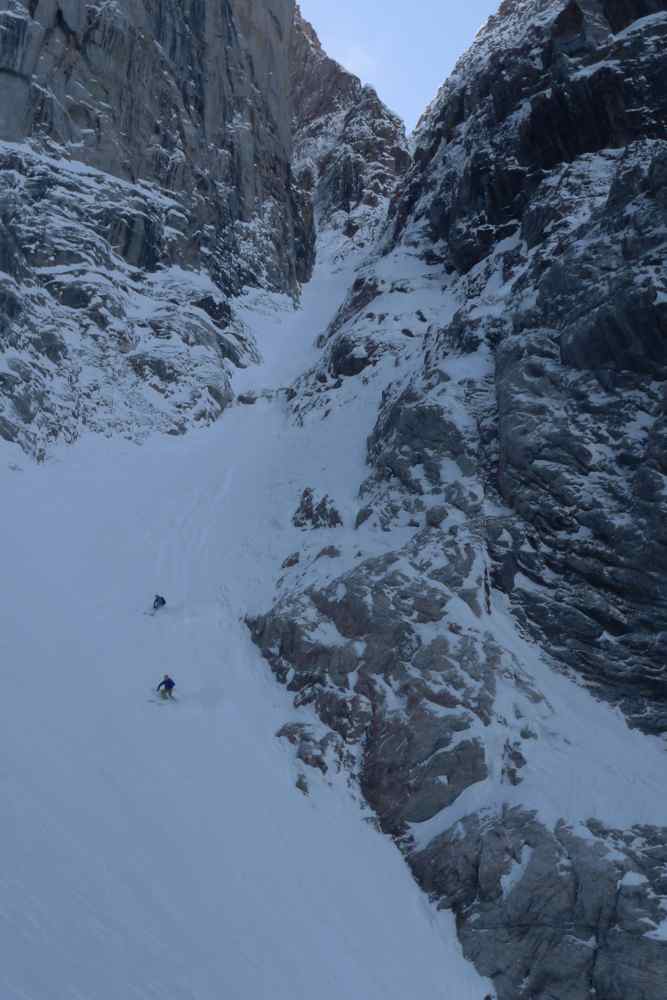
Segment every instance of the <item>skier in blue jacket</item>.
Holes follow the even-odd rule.
[[[163,699],[173,699],[173,690],[175,687],[175,683],[168,674],[165,674],[162,680],[156,689],[156,690]]]

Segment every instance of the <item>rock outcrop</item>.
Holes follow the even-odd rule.
[[[232,397],[229,373],[234,365],[246,365],[255,354],[224,293],[205,270],[185,268],[182,255],[187,218],[181,199],[144,184],[131,184],[80,164],[74,166],[17,145],[0,145],[0,339],[3,360],[0,372],[0,436],[41,458],[54,440],[74,441],[83,430],[119,434],[138,440],[151,431],[180,434],[194,423],[216,420]]]

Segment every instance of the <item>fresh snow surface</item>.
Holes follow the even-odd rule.
[[[154,437],[142,446],[91,436],[36,467],[7,445],[0,454],[0,488],[3,497],[0,655],[4,666],[0,714],[2,821],[0,828],[0,999],[5,1000],[389,1000],[482,1000],[490,988],[462,958],[451,916],[436,913],[417,888],[394,845],[371,827],[341,776],[309,776],[310,797],[297,791],[292,749],[274,736],[281,725],[298,716],[248,638],[242,616],[268,607],[279,564],[293,545],[291,518],[303,483],[302,464],[324,465],[329,441],[290,425],[281,397],[230,409],[216,426],[179,439]],[[255,328],[267,364],[239,375],[239,388],[279,387],[311,361],[314,339],[340,303],[349,275],[325,265],[307,291],[297,314],[287,302],[248,301],[246,321]],[[151,692],[165,671],[176,678],[178,702],[159,704]],[[146,615],[155,591],[166,595],[168,606],[155,616]],[[361,469],[361,446],[344,460]]]

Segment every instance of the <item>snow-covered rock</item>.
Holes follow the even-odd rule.
[[[232,398],[230,371],[255,356],[231,300],[249,285],[297,295],[314,264],[314,216],[320,212],[344,230],[351,247],[363,221],[384,221],[388,192],[409,162],[402,123],[383,106],[374,92],[325,56],[313,32],[290,0],[210,6],[161,5],[20,3],[0,3],[0,122],[1,342],[4,358],[0,392],[0,433],[40,457],[58,437],[72,442],[84,428],[140,439],[153,430],[178,434],[199,423],[217,419]]]
[[[348,428],[342,449],[366,438],[366,470],[358,472],[356,529],[338,573],[305,561],[284,577],[273,610],[250,621],[255,640],[300,705],[312,705],[346,747],[361,747],[357,778],[385,828],[401,843],[422,886],[457,914],[466,953],[494,980],[500,1000],[555,997],[659,1000],[667,973],[667,954],[660,934],[667,816],[659,789],[664,765],[665,613],[663,421],[665,362],[665,129],[667,121],[664,50],[667,4],[506,0],[419,123],[412,167],[392,195],[386,237],[361,267],[341,309],[321,340],[322,358],[295,384],[294,417],[313,436],[323,422]],[[643,876],[630,886],[627,871]]]
[[[84,428],[140,439],[153,430],[177,434],[196,424],[217,419],[231,399],[230,370],[251,360],[253,351],[229,301],[249,284],[295,294],[313,266],[305,251],[304,214],[291,180],[291,127],[289,107],[289,49],[294,8],[291,0],[217,5],[0,2],[0,342],[3,364],[0,386],[0,435],[41,456],[54,439],[74,440]]]
[[[187,259],[183,229],[189,224],[184,199],[147,184],[131,184],[90,167],[37,153],[19,144],[0,144],[0,340],[3,349],[0,376],[0,435],[42,458],[55,439],[74,440],[86,429],[140,440],[155,430],[178,435],[194,424],[215,420],[232,398],[230,370],[255,358],[254,351],[223,290],[213,281],[203,257],[199,266]]]
[[[315,212],[321,224],[341,230],[347,239],[363,248],[375,234],[375,229],[385,221],[387,197],[394,192],[397,179],[405,173],[411,162],[402,120],[384,105],[372,87],[362,85],[361,81],[327,56],[313,28],[302,16],[297,5],[290,54],[290,65],[294,144],[293,170],[298,183],[312,194]]]
[[[54,147],[68,157],[130,181],[144,181],[186,197],[191,256],[222,254],[220,262],[206,261],[218,283],[239,282],[252,262],[243,259],[233,268],[228,257],[235,255],[234,227],[261,222],[267,233],[261,247],[261,267],[276,286],[295,288],[299,269],[291,243],[293,219],[289,178],[291,150],[288,50],[294,9],[294,0],[226,0],[224,4],[119,2],[84,3],[79,0],[2,0],[0,7],[0,67],[3,99],[0,105],[0,139],[28,143],[40,149]]]

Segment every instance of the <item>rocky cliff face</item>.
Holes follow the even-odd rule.
[[[0,434],[40,456],[55,438],[73,439],[84,429],[126,434],[136,438],[156,429],[173,434],[218,417],[232,398],[230,371],[253,360],[253,348],[230,302],[247,285],[294,294],[311,273],[315,257],[315,213],[324,213],[354,239],[362,215],[384,221],[388,191],[408,164],[403,127],[370,89],[325,56],[315,35],[289,0],[214,4],[30,3],[0,2],[0,218],[3,260],[1,330],[5,367],[0,383]]]
[[[307,431],[347,410],[367,437],[366,472],[359,480],[357,518],[342,528],[316,524],[302,551],[335,551],[330,573],[288,562],[274,609],[250,623],[255,640],[299,706],[313,706],[326,728],[317,752],[312,733],[294,741],[303,760],[349,760],[384,829],[401,843],[420,882],[443,905],[455,908],[465,951],[495,983],[499,998],[658,1000],[667,974],[665,935],[665,812],[651,797],[664,764],[665,690],[664,380],[667,120],[665,73],[666,3],[506,0],[419,124],[414,164],[393,196],[382,256],[371,253],[324,338],[321,362],[294,387],[293,413]]]
[[[33,152],[22,145],[0,144],[0,339],[3,362],[0,378],[0,436],[37,456],[44,456],[55,439],[73,440],[85,431],[120,434],[136,440],[155,430],[178,435],[194,424],[216,419],[231,399],[230,370],[251,360],[255,353],[244,329],[234,317],[227,295],[205,267],[186,267],[188,214],[182,198],[146,184],[131,184],[84,165]]]
[[[662,13],[642,18],[649,8],[630,4],[538,4],[531,20],[521,4],[507,4],[482,34],[473,53],[464,59],[422,124],[415,168],[395,211],[395,236],[409,240],[424,228],[452,275],[460,275],[469,298],[497,275],[507,290],[501,313],[463,308],[455,319],[482,341],[494,343],[498,456],[489,455],[490,481],[521,526],[511,542],[491,539],[497,585],[512,597],[517,613],[559,656],[623,704],[624,712],[649,731],[665,731],[663,638],[665,593],[663,478],[661,459],[667,306],[665,299],[665,124],[667,113],[662,50],[667,26]]]
[[[205,253],[221,286],[242,278],[229,264],[235,246],[228,229],[262,218],[267,228],[260,264],[277,287],[294,287],[299,266],[289,248],[292,219],[289,178],[291,149],[287,52],[294,9],[292,0],[208,3],[83,3],[78,0],[31,2],[4,1],[0,7],[0,70],[3,82],[0,139],[17,142],[30,139],[32,148],[58,148],[58,152],[125,180],[153,183],[188,200],[187,260],[194,261]]]
[[[314,30],[296,9],[290,63],[294,137],[294,171],[302,188],[312,193],[315,208],[320,224],[332,229],[341,229],[348,239],[368,242],[379,223],[384,223],[386,216],[386,199],[393,193],[398,179],[404,175],[410,163],[403,123],[381,102],[373,88],[367,86],[326,55]]]
[[[242,326],[234,320],[228,298],[250,283],[294,294],[311,267],[302,248],[303,213],[291,180],[291,127],[289,107],[289,48],[294,10],[291,0],[215,4],[29,3],[6,0],[0,4],[0,222],[2,253],[0,332],[5,366],[0,381],[0,434],[39,455],[55,437],[75,438],[84,428],[138,436],[155,429],[178,434],[194,423],[217,418],[232,397],[229,372],[253,356]]]

